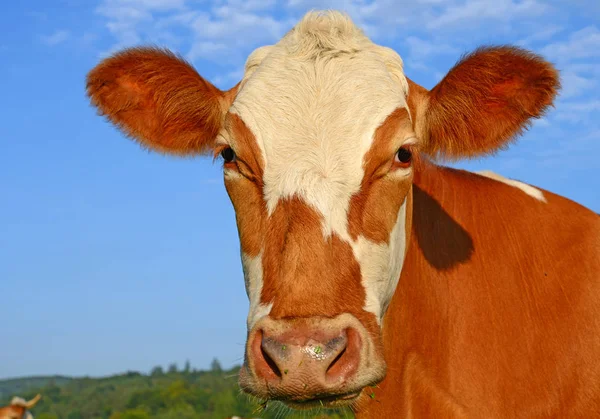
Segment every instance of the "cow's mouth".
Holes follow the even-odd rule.
[[[288,407],[299,410],[305,410],[317,408],[338,408],[352,405],[359,397],[362,391],[356,391],[356,392],[334,395],[311,398],[312,399],[296,400],[285,400],[284,402]]]

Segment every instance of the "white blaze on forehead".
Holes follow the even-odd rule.
[[[336,11],[323,14],[310,13],[276,45],[259,48],[249,58],[239,92],[230,110],[241,118],[254,135],[264,163],[263,190],[269,216],[281,199],[296,196],[318,211],[323,216],[323,232],[326,237],[333,233],[350,243],[361,267],[362,281],[366,291],[365,309],[373,313],[380,320],[396,287],[404,259],[406,202],[402,206],[388,244],[376,244],[361,237],[353,241],[348,231],[348,213],[352,196],[359,192],[364,175],[364,157],[372,145],[376,130],[396,108],[407,108],[408,84],[403,72],[402,60],[393,50],[373,44],[348,18]],[[263,316],[268,314],[272,306],[259,303],[262,286],[262,257],[251,258],[242,256],[250,307],[248,322],[249,329]]]
[[[323,217],[323,230],[326,235],[334,232],[348,241],[347,216],[351,197],[359,191],[364,172],[363,168],[364,156],[371,146],[376,128],[398,107],[406,107],[407,82],[402,71],[402,61],[396,53],[389,49],[375,45],[346,17],[337,12],[322,14],[309,14],[276,45],[257,50],[249,59],[242,87],[230,111],[239,115],[255,136],[264,162],[264,195],[269,215],[282,198],[297,196],[319,211]]]
[[[257,257],[251,257],[242,252],[242,263],[246,290],[249,300],[250,306],[247,321],[248,330],[251,330],[254,325],[262,318],[269,314],[273,305],[272,303],[268,304],[261,304],[260,298],[262,293],[263,283],[262,252]]]
[[[480,175],[506,184],[517,188],[521,190],[528,195],[538,200],[543,202],[547,202],[545,197],[542,191],[532,186],[525,183],[507,178],[488,170],[476,172]]]

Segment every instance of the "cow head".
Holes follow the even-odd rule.
[[[32,399],[28,401],[20,397],[13,397],[9,406],[4,407],[0,408],[0,419],[33,419],[33,415],[28,411],[31,409],[38,403],[41,398],[40,393]]]
[[[386,369],[381,340],[382,321],[399,280],[411,228],[413,175],[419,168],[419,156],[471,157],[496,152],[524,128],[530,118],[539,116],[552,101],[558,84],[556,71],[539,57],[519,49],[504,47],[481,49],[462,59],[433,90],[428,91],[405,77],[401,58],[393,50],[373,44],[345,15],[330,13],[310,13],[276,45],[259,48],[248,58],[243,79],[230,91],[221,91],[197,74],[184,60],[165,50],[146,48],[127,49],[105,60],[89,73],[86,88],[93,104],[126,134],[150,149],[177,155],[210,154],[223,158],[224,182],[236,212],[246,288],[250,303],[245,363],[239,379],[244,390],[261,398],[282,400],[295,408],[352,403],[365,387],[383,380]]]

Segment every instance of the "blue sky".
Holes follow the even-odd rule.
[[[106,54],[126,46],[149,43],[170,47],[187,57],[203,75],[222,88],[229,88],[239,80],[245,58],[256,47],[275,42],[310,8],[335,8],[347,11],[376,42],[396,49],[403,57],[409,77],[431,89],[461,55],[482,44],[517,44],[543,54],[561,69],[564,87],[555,109],[533,127],[515,146],[495,157],[458,165],[473,170],[488,169],[560,193],[600,212],[600,96],[600,3],[595,1],[489,0],[419,0],[415,1],[381,0],[316,1],[306,0],[89,0],[35,0],[7,3],[0,14],[0,194],[0,254],[1,326],[0,378],[36,374],[103,375],[128,370],[149,371],[153,366],[190,360],[194,367],[205,368],[216,355],[227,366],[240,362],[243,352],[247,306],[242,277],[234,215],[222,183],[219,164],[207,159],[174,159],[146,153],[97,116],[84,95],[84,75]]]

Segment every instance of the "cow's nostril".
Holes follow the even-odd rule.
[[[265,351],[264,346],[261,345],[261,354],[263,358],[267,365],[270,369],[277,377],[281,378],[282,376],[281,372],[275,361],[271,358],[267,352]]]
[[[264,337],[263,331],[259,330],[255,335],[249,348],[249,356],[253,361],[255,372],[261,377],[265,379],[270,380],[281,378],[281,369],[280,364],[278,364],[277,352],[273,352],[272,344],[272,340]]]
[[[329,373],[335,374],[335,371],[332,371],[336,366],[340,360],[344,355],[346,352],[346,348],[344,348],[333,360],[326,370],[326,374],[331,374]]]
[[[361,341],[357,331],[351,328],[345,330],[343,342],[340,343],[337,349],[339,353],[333,358],[325,373],[327,381],[332,381],[344,380],[355,372],[358,368],[360,361]]]

